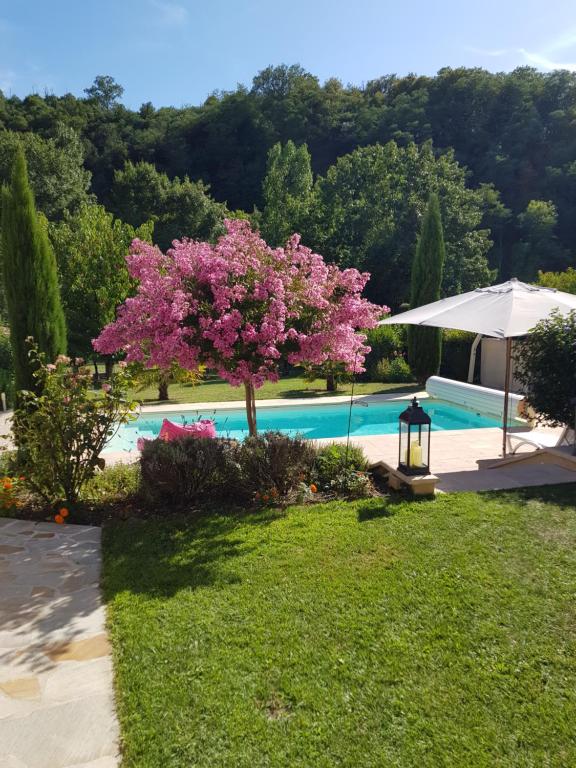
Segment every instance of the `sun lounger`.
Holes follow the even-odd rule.
[[[559,435],[556,433],[549,433],[538,431],[515,433],[508,433],[508,442],[510,453],[515,454],[519,447],[523,445],[528,445],[537,448],[557,448],[574,445],[575,438],[573,429],[566,426]],[[514,446],[513,441],[516,443]]]

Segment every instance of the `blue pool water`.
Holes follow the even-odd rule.
[[[257,408],[258,431],[278,430],[291,435],[298,434],[309,439],[341,437],[347,435],[350,404],[344,403],[327,405],[289,406]],[[109,442],[106,451],[128,451],[136,449],[136,440],[141,437],[151,439],[158,435],[163,419],[167,418],[176,423],[190,423],[200,418],[215,419],[218,436],[242,439],[248,434],[248,427],[244,410],[206,410],[199,411],[189,411],[185,413],[143,414],[129,424],[121,427],[117,435]],[[352,408],[350,434],[354,437],[398,433],[398,416],[409,404],[407,400],[382,402],[364,401],[355,402]],[[501,426],[497,418],[480,414],[462,407],[436,400],[423,401],[422,405],[432,418],[432,431],[469,429]]]

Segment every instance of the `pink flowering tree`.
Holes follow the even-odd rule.
[[[128,361],[167,369],[174,363],[189,371],[204,365],[213,369],[234,387],[244,385],[249,432],[256,435],[255,390],[265,382],[278,380],[278,363],[283,356],[294,365],[324,365],[329,362],[342,365],[350,372],[363,372],[366,336],[360,330],[373,327],[388,308],[375,306],[360,296],[369,276],[354,269],[341,270],[300,244],[300,236],[294,235],[283,248],[271,249],[246,221],[228,220],[225,233],[215,245],[190,240],[174,241],[173,247],[164,254],[158,248],[139,240],[133,242],[127,261],[130,274],[138,283],[137,294],[119,307],[116,321],[106,327],[94,342],[95,349],[105,355],[123,351]]]

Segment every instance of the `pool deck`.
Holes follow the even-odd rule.
[[[553,484],[576,482],[576,471],[548,463],[508,465],[496,468],[489,468],[502,459],[502,433],[499,427],[447,431],[433,431],[431,439],[431,469],[439,478],[438,489],[445,492],[463,491],[496,490]],[[397,462],[398,438],[395,434],[351,437],[351,442],[363,448],[370,463],[375,464],[383,461],[395,466]],[[159,413],[164,414],[201,411],[244,409],[244,401],[179,404],[159,406],[143,406],[141,413]],[[350,403],[350,395],[317,399],[308,398],[257,400],[257,407],[294,407]],[[397,400],[411,400],[415,395],[422,400],[428,397],[426,392],[380,395],[360,395],[354,398],[355,402],[361,401],[378,402]],[[133,452],[104,452],[103,456],[109,464],[136,461],[138,454]],[[316,440],[318,444],[345,442],[346,437]],[[510,431],[527,431],[528,427],[519,427]],[[532,452],[531,448],[521,448],[522,454]],[[560,434],[560,429],[548,431]]]

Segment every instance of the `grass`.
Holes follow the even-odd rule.
[[[170,403],[210,402],[243,400],[244,392],[242,388],[232,387],[227,382],[214,378],[205,381],[195,386],[190,384],[172,384],[169,389]],[[335,394],[339,395],[350,394],[352,384],[342,384],[336,393],[327,392],[325,381],[321,380],[310,382],[301,377],[282,378],[278,383],[266,382],[256,393],[257,399],[316,397],[329,397]],[[419,387],[414,384],[386,384],[374,382],[357,382],[354,387],[355,395],[418,391]],[[157,387],[147,387],[142,390],[132,392],[131,396],[147,405],[158,404]]]
[[[124,768],[286,768],[378,767],[413,768],[564,767],[576,764],[576,640],[576,485],[505,493],[446,495],[429,502],[372,500],[290,508],[285,515],[271,510],[242,516],[224,514],[191,522],[181,519],[119,522],[105,528],[103,581],[115,657],[118,709],[123,734]]]

